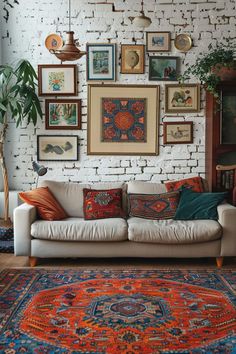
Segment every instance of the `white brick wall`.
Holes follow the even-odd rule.
[[[198,174],[204,176],[205,170],[204,164],[205,154],[205,111],[204,92],[202,92],[201,112],[197,114],[184,114],[168,115],[164,113],[164,82],[157,82],[161,87],[160,128],[159,145],[160,154],[156,156],[87,156],[86,152],[87,146],[87,103],[86,60],[84,56],[81,60],[77,61],[79,77],[79,96],[82,100],[82,130],[68,133],[72,135],[79,134],[79,162],[44,162],[49,167],[49,171],[45,178],[67,181],[95,182],[100,181],[125,181],[134,180],[160,182],[170,179],[177,179]],[[146,31],[171,31],[171,51],[167,54],[182,57],[181,72],[187,62],[194,62],[199,52],[206,51],[209,44],[228,36],[235,37],[235,29],[236,17],[235,0],[145,0],[144,5],[145,12],[152,18],[152,24]],[[67,1],[61,0],[41,1],[22,0],[11,10],[8,23],[2,22],[2,44],[3,62],[7,63],[14,62],[21,58],[26,58],[37,68],[37,64],[50,63],[58,63],[57,59],[47,51],[44,45],[44,40],[48,34],[57,32],[64,36],[68,26]],[[141,0],[111,0],[98,1],[72,0],[72,28],[75,32],[75,37],[80,39],[81,49],[85,48],[86,42],[101,43],[108,40],[117,44],[118,52],[117,83],[133,83],[148,84],[148,56],[146,53],[146,64],[145,75],[120,75],[120,43],[130,43],[145,44],[146,38],[145,32],[132,25],[130,18],[138,15],[141,8]],[[36,179],[31,166],[32,160],[36,159],[36,134],[50,134],[44,130],[44,121],[39,123],[37,128],[30,126],[17,129],[12,121],[9,129],[6,148],[7,164],[9,168],[10,184],[11,189],[29,189]],[[185,145],[163,146],[162,121],[193,120],[194,124],[194,144]],[[193,48],[186,54],[178,52],[174,47],[173,42],[176,34],[183,32],[188,33],[193,37]],[[66,134],[66,131],[60,131],[59,134]],[[44,99],[41,104],[44,110]]]

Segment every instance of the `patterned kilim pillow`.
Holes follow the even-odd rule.
[[[108,218],[115,218],[124,217],[124,212],[122,208],[122,189],[118,188],[117,189],[103,190],[99,190],[87,189],[83,189],[84,197],[84,202],[83,206],[84,210],[84,218],[87,220],[99,219]]]
[[[178,205],[179,197],[179,192],[168,192],[170,193],[154,194],[129,194],[129,215],[132,216],[143,218],[159,220],[160,219],[170,219],[174,217]]]
[[[198,177],[193,177],[176,181],[165,182],[165,186],[167,191],[169,192],[171,191],[175,191],[179,190],[183,188],[187,188],[190,189],[195,192],[204,192],[204,188],[202,180],[202,178],[197,176]]]

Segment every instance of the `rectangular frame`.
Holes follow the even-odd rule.
[[[166,52],[170,51],[171,41],[171,33],[169,32],[164,32],[146,32],[146,51],[149,52]]]
[[[81,129],[81,99],[46,99],[45,102],[45,129],[48,130],[74,130]],[[63,104],[68,105],[70,104],[75,106],[75,110],[74,108],[72,112],[72,107],[68,107],[67,112],[61,112],[62,108],[58,107],[60,105],[62,106]],[[52,104],[55,105],[59,105],[54,108],[53,116],[55,117],[51,117],[51,109],[50,109]],[[62,123],[58,125],[55,121],[55,125],[54,126],[51,122],[50,124],[52,118],[52,120],[62,121],[60,122]],[[69,122],[69,118],[75,120],[75,124],[65,124]],[[69,110],[70,108],[70,112],[68,112]],[[63,126],[63,122],[65,122],[64,124]],[[67,117],[64,116],[67,115]],[[70,116],[68,115],[71,114]]]
[[[86,63],[87,69],[87,81],[115,81],[116,79],[116,44],[112,44],[108,43],[100,44],[87,43],[86,47],[87,55]],[[101,53],[106,51],[108,53],[108,57],[94,58],[94,56],[93,52],[96,53]],[[95,70],[94,63],[95,59],[98,63],[99,67],[101,67],[100,65],[103,65],[103,69],[101,68],[101,72],[99,73],[94,72]],[[108,73],[104,72],[103,73],[105,67],[106,69],[107,67]]]
[[[88,148],[87,146],[88,155],[156,155],[158,154],[159,106],[159,86],[149,85],[94,85],[88,85]],[[143,141],[136,142],[128,141],[102,141],[102,126],[103,122],[102,117],[102,98],[117,100],[120,100],[122,106],[124,104],[130,99],[145,100],[147,109],[146,116],[146,120],[147,124],[146,129],[146,139]],[[132,122],[132,112],[122,109],[122,113],[126,112],[123,116],[120,117],[122,121],[122,117],[126,117],[123,122],[127,122],[127,116]],[[120,108],[116,107],[118,113],[120,112]]]
[[[38,65],[38,72],[39,92],[39,96],[77,96],[77,65],[71,64],[46,64],[44,65]],[[60,80],[61,82],[61,88],[60,85]]]
[[[163,140],[164,144],[184,144],[193,143],[193,122],[191,121],[189,122],[164,122],[163,125]]]
[[[122,45],[121,46],[121,73],[124,74],[143,74],[145,71],[145,46],[143,45],[134,45],[124,44]]]
[[[149,56],[149,80],[152,81],[177,81],[178,69],[178,57],[166,56]],[[153,68],[153,62],[155,62],[155,68]],[[154,71],[156,71],[156,73],[154,76]],[[157,75],[160,74],[160,76]]]
[[[200,111],[200,84],[165,84],[165,113],[192,113]]]
[[[220,144],[222,145],[231,146],[235,146],[236,144],[236,126],[235,122],[236,110],[236,90],[230,89],[232,90],[227,90],[221,91],[220,104],[221,104],[220,115]]]
[[[40,161],[78,161],[78,136],[66,135],[37,135],[37,160]],[[42,150],[47,147],[47,152]],[[52,149],[55,148],[55,150]]]

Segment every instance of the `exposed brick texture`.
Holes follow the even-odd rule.
[[[79,162],[44,162],[49,167],[49,171],[45,178],[67,181],[95,182],[100,181],[124,181],[135,180],[156,182],[198,175],[204,176],[205,170],[204,164],[205,150],[205,95],[203,89],[201,95],[201,112],[197,114],[164,114],[164,82],[156,82],[161,88],[159,148],[159,156],[87,156],[87,100],[86,59],[84,57],[76,62],[78,66],[79,92],[78,97],[82,99],[82,130],[68,133],[72,135],[79,134]],[[166,54],[181,57],[181,72],[183,72],[186,63],[193,63],[200,52],[206,51],[209,44],[227,37],[235,37],[236,10],[234,0],[144,0],[144,10],[153,21],[147,31],[171,31],[171,52]],[[65,32],[68,28],[68,12],[67,1],[59,0],[41,1],[19,0],[19,4],[10,10],[8,23],[1,18],[2,54],[4,63],[14,62],[21,58],[26,58],[37,68],[37,64],[59,63],[57,59],[47,51],[44,45],[44,40],[49,33],[58,33],[65,37]],[[95,43],[109,42],[117,44],[117,83],[154,84],[148,81],[148,54],[146,54],[146,63],[145,74],[139,75],[130,75],[120,74],[120,44],[146,44],[146,34],[132,24],[131,18],[139,14],[141,7],[141,0],[108,0],[98,1],[72,0],[72,28],[75,32],[75,37],[80,39],[81,49],[85,48],[86,42]],[[27,189],[32,187],[35,182],[35,175],[32,170],[31,163],[36,157],[36,134],[67,134],[67,131],[46,131],[43,121],[38,123],[37,128],[23,126],[19,129],[15,128],[14,122],[10,123],[6,148],[7,164],[9,169],[10,185],[11,189]],[[194,143],[187,145],[163,145],[163,132],[162,121],[185,121],[194,120]],[[183,33],[189,33],[193,40],[193,47],[188,53],[181,53],[176,50],[173,43],[176,34]],[[44,98],[41,104],[44,110]]]

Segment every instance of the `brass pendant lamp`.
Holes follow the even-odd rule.
[[[141,15],[134,18],[133,20],[133,24],[134,24],[138,27],[143,27],[141,28],[149,27],[152,22],[150,18],[146,16],[145,16],[143,8],[143,0],[141,2]]]
[[[66,39],[65,43],[61,49],[57,49],[55,50],[51,49],[50,52],[63,62],[64,61],[74,61],[80,59],[84,54],[85,56],[86,52],[82,51],[78,48],[78,45],[77,40],[74,39],[74,33],[71,29],[71,0],[69,0],[69,31],[66,32]]]

